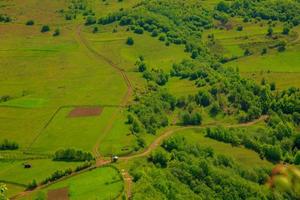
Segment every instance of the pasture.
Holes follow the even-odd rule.
[[[69,197],[71,200],[88,199],[96,199],[103,200],[114,199],[120,195],[123,191],[123,181],[118,172],[115,168],[109,167],[102,167],[70,178],[45,188],[38,192],[36,192],[27,197],[21,199],[33,199],[39,196],[46,197],[49,191],[58,189],[63,188],[67,188]]]

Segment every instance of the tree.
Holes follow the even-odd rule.
[[[280,148],[281,147],[270,145],[266,145],[263,147],[264,155],[267,159],[275,162],[279,162],[282,158],[282,152]]]
[[[99,30],[100,29],[96,26],[94,27],[92,32],[95,33],[97,33]]]
[[[132,46],[134,43],[134,41],[132,37],[128,37],[126,43],[127,45]]]
[[[50,31],[50,27],[47,25],[43,25],[41,29],[41,31],[42,33]]]
[[[243,30],[243,26],[239,25],[237,28],[237,31],[242,31]]]
[[[265,55],[267,52],[267,48],[263,48],[261,52],[261,55]]]
[[[244,56],[248,56],[252,54],[250,50],[247,48],[244,52]]]
[[[169,155],[165,152],[161,150],[157,150],[153,153],[152,153],[149,159],[155,164],[159,166],[164,168],[168,166],[167,165],[169,159]]]
[[[195,99],[197,103],[205,107],[210,105],[211,104],[212,98],[210,94],[211,93],[209,93],[206,91],[198,91],[200,92],[196,95]]]
[[[37,187],[37,183],[35,179],[33,180],[32,181],[32,182],[27,185],[27,189],[30,190],[32,190],[36,188]]]
[[[286,26],[283,28],[282,34],[287,35],[289,34],[290,30],[290,28]]]
[[[28,20],[26,23],[27,26],[30,26],[34,25],[34,21],[32,20]]]
[[[294,164],[299,165],[300,165],[300,151],[297,151],[296,155],[295,153]]]
[[[272,91],[276,90],[276,86],[275,82],[271,82],[270,85],[270,90]]]
[[[230,6],[228,5],[229,4],[223,1],[221,1],[217,4],[216,9],[219,11],[224,12],[228,12],[230,8]]]
[[[273,34],[273,28],[271,27],[269,27],[267,31],[267,36],[271,37]]]
[[[210,114],[213,116],[216,116],[221,110],[219,104],[215,102],[215,104],[214,102],[210,110]]]
[[[88,16],[86,19],[85,25],[88,25],[86,26],[91,25],[96,23],[96,18],[93,16]]]
[[[60,34],[60,29],[58,28],[54,31],[53,36],[59,36]]]

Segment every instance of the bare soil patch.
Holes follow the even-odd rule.
[[[47,196],[47,200],[69,200],[68,192],[68,188],[66,186],[65,188],[55,189],[57,190],[52,190],[48,191]]]
[[[104,108],[98,107],[77,107],[70,111],[70,112],[68,116],[69,117],[83,117],[96,116],[100,115],[103,109]]]

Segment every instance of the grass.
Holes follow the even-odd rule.
[[[31,98],[25,97],[21,97],[23,98],[13,99],[6,102],[0,103],[0,106],[16,107],[21,108],[38,108],[44,106],[46,102],[46,100],[42,99]]]
[[[265,160],[261,160],[258,154],[255,152],[242,147],[233,147],[232,145],[224,143],[208,138],[205,137],[203,131],[200,131],[196,129],[192,130],[187,130],[181,131],[177,133],[179,135],[186,136],[186,139],[200,144],[200,146],[205,147],[212,147],[215,151],[216,153],[221,154],[227,155],[232,157],[238,162],[246,167],[271,166],[271,165],[272,164]]]
[[[64,108],[60,110],[53,120],[45,130],[41,132],[41,133],[37,140],[35,141],[30,149],[31,152],[37,152],[52,153],[57,150],[62,148],[71,147],[88,151],[92,151],[94,145],[95,145],[97,138],[104,134],[104,130],[109,122],[112,114],[119,108],[105,107],[102,112],[99,116],[87,117],[79,117],[73,118],[67,117],[72,108]],[[82,140],[84,137],[84,143]]]
[[[182,79],[175,77],[171,77],[173,78],[170,78],[166,86],[166,87],[170,93],[177,97],[185,96],[190,95],[195,95],[198,91],[200,89],[196,86],[194,81],[191,81],[187,79]]]
[[[136,138],[131,132],[129,129],[129,125],[125,124],[126,120],[125,113],[120,113],[116,120],[114,122],[112,128],[109,133],[101,140],[99,148],[100,153],[105,156],[116,155],[120,155],[127,154],[133,151],[136,143]]]
[[[40,182],[49,176],[57,170],[59,169],[64,170],[62,169],[72,168],[72,169],[81,163],[71,162],[55,162],[49,159],[37,159],[39,160],[21,161],[1,161],[0,164],[1,169],[0,174],[1,180],[3,181],[7,181],[15,183],[24,185],[25,186],[35,179],[38,183]],[[23,168],[23,162],[30,163],[32,167],[28,169]]]
[[[117,170],[111,167],[102,167],[104,168],[99,168],[70,178],[66,180],[54,184],[34,194],[33,196],[46,196],[47,192],[50,190],[68,187],[69,191],[69,197],[71,200],[88,199],[97,199],[101,200],[114,199],[123,191],[123,181],[120,176]],[[23,199],[34,199],[31,197],[26,197]]]

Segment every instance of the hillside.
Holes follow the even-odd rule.
[[[92,0],[0,0],[0,199],[145,199],[300,199],[300,56],[300,0],[262,0],[258,1],[240,0],[104,0],[100,1]]]

